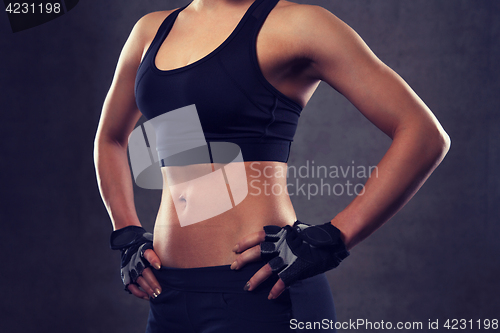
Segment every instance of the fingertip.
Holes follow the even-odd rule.
[[[239,251],[239,244],[237,244],[234,246],[232,251],[236,253],[240,252]]]
[[[269,300],[278,298],[285,290],[286,289],[286,285],[284,283],[280,278],[273,287],[270,292],[268,298]]]
[[[156,262],[152,264],[153,266],[156,270],[160,270],[161,268],[161,264],[158,262]]]

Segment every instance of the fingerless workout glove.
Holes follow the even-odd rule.
[[[148,249],[153,249],[153,235],[141,227],[135,226],[129,226],[112,232],[110,239],[110,247],[114,250],[121,250],[121,277],[126,291],[128,291],[127,286],[131,283],[135,283],[146,267],[150,267],[150,263],[144,258],[144,252]]]
[[[340,262],[349,255],[345,245],[340,237],[340,231],[329,222],[322,225],[315,226],[296,221],[292,227],[288,225],[284,227],[274,226],[265,226],[264,230],[266,234],[265,241],[261,243],[261,257],[268,262],[274,272],[276,272],[287,287],[296,281],[308,278],[324,272],[338,266]]]

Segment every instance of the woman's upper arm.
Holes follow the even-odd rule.
[[[439,130],[440,126],[433,114],[402,78],[378,59],[355,31],[331,13],[321,7],[313,6],[306,6],[302,18],[309,23],[304,24],[299,37],[304,49],[305,55],[311,62],[311,75],[318,79],[326,82],[345,96],[375,125],[392,138],[396,132],[409,126],[421,125],[429,129],[435,128]]]
[[[157,12],[146,15],[136,23],[129,36],[121,52],[114,75],[112,83],[105,99],[97,133],[96,140],[103,139],[113,141],[123,146],[127,145],[128,136],[133,129],[141,114],[136,104],[134,90],[136,74],[143,55],[149,43],[154,36],[162,20],[165,16],[165,12]]]

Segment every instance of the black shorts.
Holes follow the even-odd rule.
[[[249,292],[243,290],[244,284],[264,265],[263,261],[249,264],[237,271],[232,271],[229,265],[186,269],[170,268],[163,267],[158,271],[153,270],[162,288],[162,293],[150,302],[150,311],[146,333],[267,333],[296,332],[335,332],[334,326],[336,319],[332,295],[325,275],[321,274],[295,283],[275,300],[267,300],[268,295],[278,277],[274,275],[254,290]],[[318,329],[307,329],[315,326]]]

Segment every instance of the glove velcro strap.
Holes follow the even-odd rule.
[[[147,232],[144,228],[137,226],[127,226],[127,227],[111,232],[110,243],[110,248],[114,250],[121,250],[130,247],[135,244],[149,242],[147,241],[152,241],[152,234]]]
[[[299,221],[296,221],[292,227],[298,232],[298,237],[313,247],[329,249],[329,251],[333,251],[337,257],[341,260],[345,259],[349,254],[340,236],[341,235],[340,230],[328,222],[322,225],[310,226]]]

